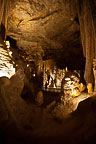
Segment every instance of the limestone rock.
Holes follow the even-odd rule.
[[[44,99],[42,91],[39,91],[36,98],[36,101],[38,105],[42,105],[44,103]]]
[[[10,49],[6,47],[5,42],[4,45],[0,43],[0,77],[5,76],[9,78],[13,75],[15,74],[15,69],[13,65],[13,61],[12,58],[9,53],[11,53]]]
[[[85,85],[84,87],[83,83],[80,83],[80,74],[74,71],[74,72],[69,71],[65,73],[65,76],[62,81],[61,87],[61,91],[64,92],[64,95],[76,96],[80,95],[80,93],[85,89]]]
[[[11,77],[10,80],[10,86],[9,84],[6,91],[7,95],[9,95],[7,94],[13,95],[13,94],[17,96],[21,96],[22,91],[24,86],[24,78],[25,76],[22,70],[20,68],[16,73],[16,74]]]
[[[56,101],[55,100],[51,102],[46,108],[47,110],[51,110],[49,109],[52,108],[56,103]]]
[[[61,65],[62,61],[69,65],[70,67],[74,65],[69,64],[71,63],[70,62],[74,64],[74,61],[77,62],[76,60],[78,57],[78,63],[76,63],[77,68],[78,67],[82,66],[83,57],[82,52],[82,50],[80,38],[80,31],[77,14],[76,7],[74,0],[65,1],[61,0],[50,0],[45,1],[41,0],[37,1],[38,0],[29,1],[31,0],[26,0],[22,1],[16,0],[16,3],[12,11],[13,12],[9,14],[8,19],[8,27],[9,27],[7,35],[16,40],[17,46],[23,53],[26,53],[25,59],[30,61],[43,58],[47,59],[48,57],[56,59],[57,63]],[[63,52],[63,56],[61,58],[61,56]],[[58,62],[58,58],[59,60],[61,62]],[[59,52],[60,58],[58,55]]]
[[[8,77],[2,76],[4,77],[0,77],[0,85],[4,86],[8,86],[10,83],[10,79]]]

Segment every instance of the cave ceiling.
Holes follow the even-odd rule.
[[[82,51],[80,37],[80,31],[78,19],[76,10],[76,6],[74,2],[74,0],[27,0],[18,0],[8,18],[8,30],[9,28],[7,35],[13,39],[16,40],[17,47],[21,50],[25,52],[31,60],[36,58],[40,59],[44,58],[47,59],[48,57],[51,58],[51,56],[56,57],[61,57],[61,56],[67,58],[67,56],[74,57],[74,55],[79,56],[81,56]]]

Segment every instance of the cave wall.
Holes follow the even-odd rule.
[[[17,44],[18,48],[25,51],[30,59],[37,59],[37,55],[41,60],[42,56],[47,56],[53,53],[52,57],[58,48],[60,52],[64,48],[69,50],[72,46],[76,51],[77,47],[73,44],[76,43],[80,45],[80,35],[78,38],[79,32],[79,27],[78,23],[74,20],[76,16],[76,14],[74,0],[72,0],[72,4],[70,0],[64,1],[65,0],[58,1],[60,0],[48,0],[44,2],[45,1],[39,0],[40,1],[35,0],[31,1],[27,0],[23,1],[21,0],[20,2],[19,0],[13,10],[12,14],[9,16],[8,21],[9,28],[8,35],[17,41]],[[80,50],[80,48],[77,49]],[[64,55],[65,57],[65,52]]]
[[[2,0],[1,3],[1,9],[2,13],[1,18],[1,33],[4,40],[5,34],[7,31],[7,35],[16,40],[18,48],[22,50],[23,51],[25,51],[28,56],[29,59],[35,59],[38,55],[38,58],[42,59],[42,56],[47,56],[53,53],[52,57],[56,51],[54,51],[60,49],[58,50],[62,51],[62,49],[70,49],[71,47],[75,48],[74,52],[75,50],[76,52],[76,47],[79,43],[80,46],[80,41],[79,26],[77,22],[75,20],[76,15],[76,11],[75,6],[76,8],[75,1],[73,0],[66,0],[68,1],[62,0],[61,1],[57,0],[47,1],[43,2],[42,0],[36,1],[38,0],[29,1],[31,0],[18,0],[14,1],[10,0]],[[78,51],[80,51],[80,47],[78,47]],[[65,52],[63,56],[66,56]]]
[[[92,62],[94,57],[95,59],[96,55],[95,53],[96,45],[96,18],[95,20],[96,14],[96,2],[93,0],[89,1],[91,0],[77,0],[77,7],[79,20],[80,24],[80,28],[81,38],[83,49],[83,53],[86,58],[85,72],[84,76],[87,83],[93,82],[93,71],[92,67],[93,69]]]

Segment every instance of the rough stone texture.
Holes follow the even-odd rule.
[[[12,58],[12,52],[9,47],[8,49],[6,45],[5,46],[5,42],[3,46],[0,42],[0,78],[2,76],[6,76],[10,78],[11,76],[15,74],[14,61]]]
[[[95,19],[96,15],[96,2],[93,0],[89,1],[91,0],[77,0],[78,11],[78,15],[80,24],[80,28],[81,38],[83,48],[83,52],[86,58],[85,72],[84,76],[87,83],[87,84],[89,83],[93,83],[93,67],[92,62],[95,57],[96,59],[96,39],[95,41],[96,37],[96,17]]]
[[[66,64],[67,63],[72,61],[69,62],[67,58],[72,59],[73,55],[76,60],[77,56],[79,60],[79,57],[82,61],[82,51],[80,39],[79,25],[77,15],[75,1],[73,0],[72,1],[68,0],[67,1],[63,0],[59,1],[60,0],[49,0],[45,1],[39,0],[40,1],[34,0],[20,0],[19,2],[18,0],[11,14],[8,18],[8,28],[9,26],[8,36],[9,36],[17,41],[17,45],[20,50],[25,51],[28,56],[27,59],[29,60],[38,59],[42,59],[42,55],[45,59],[46,58],[58,56],[58,54],[63,55],[62,59],[66,60]],[[60,56],[56,58],[60,59]],[[82,66],[81,62],[80,63]]]
[[[62,80],[61,86],[61,90],[64,94],[65,95],[73,96],[74,97],[80,95],[81,92],[85,90],[86,87],[82,84],[84,83],[80,83],[80,72],[74,71],[69,71],[65,72],[65,75],[63,79]]]
[[[41,91],[39,91],[36,98],[36,103],[37,101],[38,105],[42,105],[44,103],[43,92]]]
[[[63,118],[69,116],[69,114],[70,114],[77,109],[78,106],[80,102],[85,100],[86,99],[91,96],[90,94],[82,93],[80,95],[76,97],[73,97],[69,95],[62,96],[64,95],[61,96],[61,102],[59,103],[58,104],[54,109],[53,113],[55,117],[62,119]]]

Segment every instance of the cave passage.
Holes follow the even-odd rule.
[[[42,144],[55,144],[75,144],[86,143],[90,144],[94,143],[96,132],[96,41],[96,29],[96,4],[95,0],[50,0],[46,1],[40,0],[0,0],[0,144]]]

